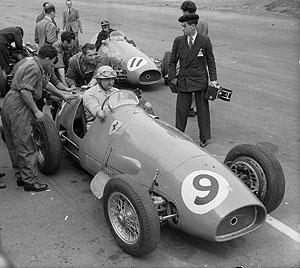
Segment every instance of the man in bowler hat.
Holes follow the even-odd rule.
[[[199,16],[196,14],[192,14],[188,13],[180,17],[178,20],[181,24],[184,35],[176,37],[173,44],[169,65],[169,71],[168,76],[172,83],[178,86],[176,106],[176,127],[184,133],[186,126],[192,99],[192,94],[195,94],[197,114],[198,123],[200,134],[200,146],[204,148],[211,137],[210,121],[209,104],[205,97],[206,90],[209,84],[216,86],[218,86],[215,60],[211,42],[209,37],[201,35],[197,32],[197,27]],[[178,60],[180,64],[179,74],[176,77],[176,67]]]

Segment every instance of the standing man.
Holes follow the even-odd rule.
[[[42,95],[42,89],[47,85],[49,73],[57,57],[57,53],[54,47],[50,46],[42,46],[38,52],[38,56],[24,63],[16,72],[12,82],[11,89],[6,95],[3,101],[2,111],[1,115],[6,143],[15,173],[18,185],[23,186],[25,191],[43,191],[48,188],[47,184],[38,183],[37,152],[35,143],[33,139],[33,123],[45,115],[38,109],[35,103]]]
[[[108,37],[111,32],[115,30],[110,28],[110,24],[108,20],[104,20],[102,21],[101,22],[101,26],[102,30],[99,33],[97,37],[96,44],[95,42],[96,50],[97,51],[98,51],[100,47],[105,41]]]
[[[184,1],[181,6],[182,13],[183,15],[189,13],[195,14],[197,9],[197,8],[194,2],[189,0],[185,1]],[[197,29],[197,31],[199,34],[207,36],[208,34],[208,25],[206,21],[202,20],[198,20]]]
[[[120,90],[113,87],[114,83],[114,80],[116,76],[116,72],[109,66],[101,66],[97,71],[95,78],[97,80],[97,84],[86,91],[83,95],[83,102],[84,110],[86,115],[87,123],[87,128],[88,130],[92,123],[97,116],[100,120],[104,120],[106,117],[105,111],[100,109],[103,103],[107,96],[113,92]]]
[[[42,12],[38,15],[36,19],[36,23],[40,22],[43,18],[44,20],[45,14],[45,8],[50,5],[53,5],[49,2],[44,2],[42,6]],[[57,26],[55,19],[53,17],[52,21],[55,25],[57,28],[57,34],[58,34],[60,30]]]
[[[176,109],[176,127],[184,133],[186,126],[193,93],[195,94],[197,113],[198,123],[200,134],[200,146],[204,148],[211,137],[210,123],[209,104],[205,97],[206,90],[209,83],[213,85],[218,85],[215,61],[212,46],[209,37],[198,34],[196,28],[199,17],[197,14],[189,14],[182,15],[178,20],[181,24],[184,35],[176,37],[173,44],[169,65],[169,71],[168,76],[172,83],[178,86]],[[180,68],[176,79],[176,65],[179,60]]]
[[[6,74],[8,70],[9,64],[9,57],[11,44],[14,42],[17,49],[22,49],[24,32],[22,28],[20,27],[7,27],[0,30],[0,71],[3,72],[3,76],[6,77]]]
[[[55,6],[51,4],[45,6],[45,17],[40,21],[36,24],[35,33],[35,41],[38,45],[38,49],[44,45],[52,45],[58,40],[57,33],[57,28],[55,24],[54,25],[53,20],[55,17],[56,13]]]
[[[67,71],[69,63],[70,58],[80,51],[79,47],[76,45],[75,40],[75,34],[72,32],[68,31],[64,31],[61,35],[61,41],[57,41],[54,45],[54,46],[58,53],[58,61],[55,65],[55,72],[58,73],[58,76],[61,82],[66,86],[68,86],[66,81],[65,78],[65,74]]]
[[[75,38],[77,45],[79,45],[78,36],[78,34],[79,30],[82,34],[83,32],[83,31],[79,13],[78,9],[72,7],[72,2],[71,0],[67,0],[66,2],[67,10],[66,8],[63,12],[63,30],[66,31],[70,31],[74,33],[75,34]]]

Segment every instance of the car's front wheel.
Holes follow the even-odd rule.
[[[112,233],[119,246],[125,251],[131,255],[140,257],[151,253],[158,245],[160,238],[160,224],[158,214],[147,189],[133,178],[125,175],[120,175],[109,180],[104,189],[103,204],[105,217],[110,227]]]
[[[268,213],[269,213],[276,209],[280,204],[284,196],[285,188],[285,180],[283,171],[281,166],[274,154],[269,151],[264,147],[260,145],[241,144],[236,146],[230,150],[225,159],[224,162],[236,175],[239,179],[245,183],[247,187],[251,190],[264,205]]]

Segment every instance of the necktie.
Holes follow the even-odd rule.
[[[69,8],[68,13],[70,16],[71,14],[71,10]]]
[[[193,40],[192,36],[189,36],[188,39],[188,44],[191,51],[191,49],[193,44]]]

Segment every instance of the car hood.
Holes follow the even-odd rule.
[[[140,109],[132,109],[125,112],[120,109],[119,113],[116,113],[115,116],[122,126],[111,135],[111,145],[112,149],[109,160],[109,164],[124,173],[131,174],[130,170],[121,168],[119,163],[129,163],[125,166],[131,165],[129,162],[134,164],[137,173],[139,169],[143,169],[144,174],[154,174],[158,168],[160,174],[171,172],[187,160],[199,156],[209,155],[191,140],[191,138],[167,123],[161,121],[150,116]]]

